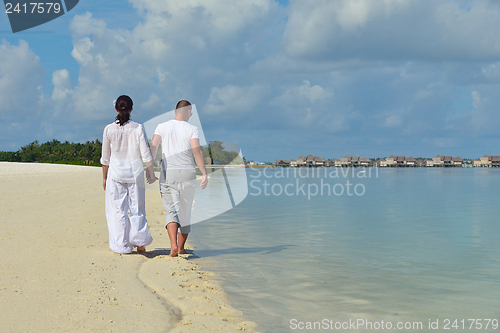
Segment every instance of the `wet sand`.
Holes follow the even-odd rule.
[[[136,253],[125,255],[114,254],[108,247],[108,235],[104,210],[104,192],[102,188],[102,173],[100,168],[49,164],[29,164],[0,162],[0,239],[3,251],[0,260],[0,332],[46,332],[63,331],[86,332],[90,331],[119,332],[196,332],[207,331],[226,332],[255,331],[256,324],[243,320],[240,312],[232,307],[219,282],[210,278],[214,273],[201,271],[196,263],[196,257],[193,253],[175,258],[169,258],[168,240],[164,224],[164,217],[158,190],[149,188],[146,192],[147,217],[154,240],[144,255]]]

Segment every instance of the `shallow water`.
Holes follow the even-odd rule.
[[[467,319],[482,319],[480,331],[492,331],[493,321],[486,330],[486,319],[500,319],[500,227],[498,197],[500,186],[500,169],[430,169],[408,169],[352,170],[346,175],[338,169],[302,170],[247,171],[249,187],[247,198],[239,205],[223,214],[194,225],[190,241],[196,248],[199,263],[206,269],[219,273],[234,306],[243,312],[247,319],[257,322],[262,332],[301,332],[297,323],[318,322],[335,331],[375,331],[383,321],[386,329],[389,322],[393,331],[435,331],[429,328],[429,322],[436,323],[440,331],[447,327],[456,330],[452,325],[456,318],[460,330],[476,331],[478,322]],[[361,325],[342,329],[334,324],[349,323],[349,319]],[[209,185],[221,188],[222,180],[214,178]],[[243,170],[228,170],[228,174],[241,172]]]

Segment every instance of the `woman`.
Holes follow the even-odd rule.
[[[151,244],[152,240],[146,219],[145,204],[145,192],[144,171],[142,161],[146,163],[148,170],[148,183],[154,183],[157,179],[154,174],[152,158],[147,144],[145,131],[143,126],[130,120],[133,103],[129,96],[122,95],[115,101],[115,108],[118,113],[116,120],[104,129],[101,161],[103,173],[103,187],[106,192],[106,215],[109,233],[109,247],[116,253],[131,253],[135,246],[138,252],[145,252],[145,246]]]

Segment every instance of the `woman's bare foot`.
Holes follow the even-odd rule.
[[[186,250],[184,249],[179,249],[178,252],[178,254],[188,254]]]
[[[139,253],[143,253],[147,251],[146,250],[145,246],[139,246],[138,245],[137,250]]]
[[[178,255],[178,249],[176,248],[171,248],[170,253],[170,255],[168,256],[173,257],[177,257]]]

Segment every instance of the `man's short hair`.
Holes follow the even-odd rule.
[[[176,110],[179,109],[185,108],[186,107],[191,106],[191,103],[189,101],[185,100],[182,100],[178,102],[176,106]],[[189,109],[191,109],[190,107]]]

